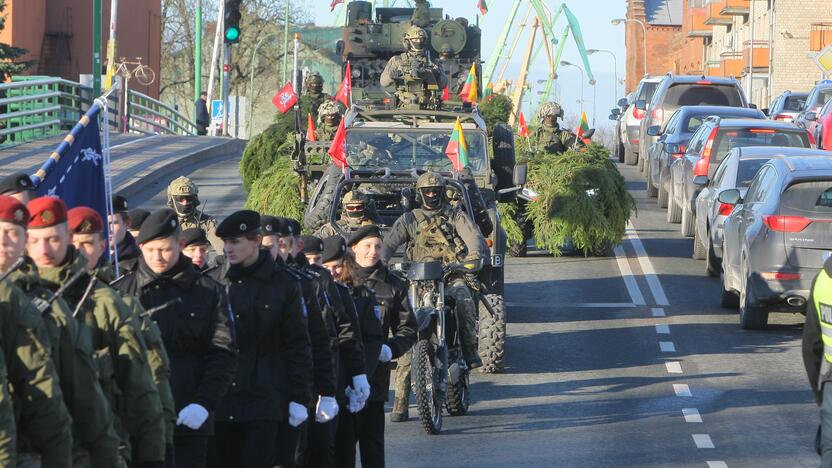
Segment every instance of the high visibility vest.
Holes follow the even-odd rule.
[[[832,369],[832,278],[827,274],[825,270],[821,270],[815,283],[812,293],[815,308],[817,312],[821,328],[823,345],[824,359],[821,366],[821,375],[827,375]]]

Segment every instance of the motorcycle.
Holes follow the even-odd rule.
[[[451,416],[465,415],[468,411],[470,401],[469,380],[469,370],[463,358],[453,299],[445,296],[445,283],[452,275],[474,273],[482,267],[482,260],[473,260],[443,265],[440,261],[403,263],[394,265],[394,271],[402,272],[409,285],[408,298],[418,324],[418,340],[412,351],[411,383],[416,397],[417,410],[424,429],[428,434],[439,434],[443,426],[443,406]]]

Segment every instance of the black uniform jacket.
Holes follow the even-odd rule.
[[[126,273],[135,269],[141,256],[141,251],[135,239],[130,232],[126,232],[125,238],[121,242],[117,244],[118,253],[119,275],[123,275]]]
[[[196,403],[213,412],[229,388],[236,368],[236,356],[233,330],[229,315],[229,309],[224,290],[220,284],[197,271],[188,257],[181,255],[178,262],[172,269],[160,275],[153,272],[140,257],[136,270],[129,273],[115,284],[116,288],[137,298],[145,309],[151,309],[176,298],[181,298],[182,302],[155,313],[151,318],[159,327],[165,347],[170,357],[171,367],[170,385],[173,393],[177,413],[188,404]],[[183,425],[176,426],[176,435],[212,435],[214,422],[210,419],[196,432]]]
[[[311,402],[312,360],[305,308],[298,283],[281,262],[276,262],[267,251],[261,250],[257,261],[249,267],[231,264],[225,277],[236,331],[238,354],[238,369],[230,390],[217,410],[217,420],[231,422],[261,420],[284,421],[288,416],[289,401],[305,405]]]

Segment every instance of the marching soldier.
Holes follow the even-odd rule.
[[[318,110],[317,127],[315,131],[316,138],[320,141],[329,141],[333,139],[339,127],[341,118],[341,113],[337,104],[333,101],[325,101],[320,106]]]
[[[167,188],[168,206],[176,212],[181,230],[186,230],[192,228],[200,228],[204,230],[208,239],[216,254],[222,253],[223,244],[221,240],[216,236],[215,231],[217,224],[216,220],[211,216],[206,214],[201,209],[198,213],[197,208],[201,203],[198,196],[199,191],[197,185],[188,177],[181,176],[173,180]]]
[[[146,357],[146,348],[131,311],[118,294],[95,276],[87,273],[87,259],[71,245],[66,206],[61,200],[53,197],[40,197],[31,201],[28,206],[30,213],[28,251],[40,271],[43,285],[53,292],[65,285],[66,290],[64,295],[75,316],[91,329],[93,348],[98,364],[100,382],[115,414],[115,428],[121,439],[123,457],[137,466],[162,466],[165,458],[164,423],[162,408]],[[66,283],[78,273],[82,278],[73,284]]]
[[[129,231],[132,221],[128,213],[128,206],[127,199],[119,194],[112,197],[112,202],[114,213],[108,217],[110,232],[117,252],[120,274],[133,269],[137,263],[140,255],[140,251],[134,237]],[[116,255],[111,252],[111,258],[114,262]]]
[[[208,252],[210,245],[204,230],[200,228],[191,228],[182,231],[182,238],[184,242],[184,246],[182,252],[185,256],[189,257],[194,265],[198,270],[203,271],[209,267],[209,263]]]
[[[181,230],[176,212],[170,209],[162,209],[151,214],[144,222],[137,240],[142,252],[137,268],[115,284],[122,292],[136,296],[162,332],[162,340],[170,358],[171,384],[177,417],[174,438],[176,467],[203,468],[207,465],[208,438],[215,432],[212,415],[233,380],[236,364],[236,352],[224,288],[212,279],[198,272],[188,258],[181,254]]]
[[[423,109],[435,109],[441,107],[441,91],[448,84],[443,68],[429,56],[426,47],[428,37],[426,31],[420,27],[414,25],[409,28],[402,39],[407,51],[389,60],[380,78],[380,84],[384,87],[396,86],[396,93],[400,107],[415,107]]]
[[[129,233],[133,236],[134,240],[138,236],[141,226],[144,221],[150,213],[149,211],[141,208],[137,208],[129,211],[128,213],[128,217],[130,220],[130,224],[128,228]]]
[[[17,454],[16,447],[17,441],[15,415],[9,388],[9,383],[7,378],[8,372],[4,357],[0,352],[0,466],[9,467],[15,467],[17,464]]]

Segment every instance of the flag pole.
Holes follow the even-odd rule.
[[[103,121],[102,138],[102,156],[103,172],[105,179],[105,204],[107,217],[106,230],[107,240],[109,251],[113,252],[113,262],[115,277],[120,277],[118,248],[110,228],[111,225],[109,221],[115,215],[113,203],[112,172],[109,133],[107,95],[97,98],[96,102],[101,108],[100,116]]]

